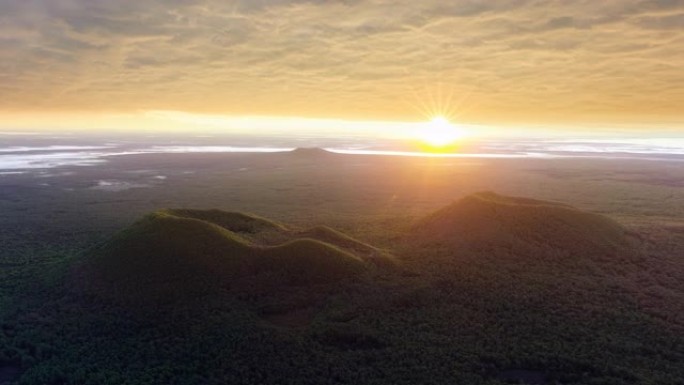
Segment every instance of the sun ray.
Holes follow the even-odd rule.
[[[463,130],[450,122],[445,116],[438,115],[428,122],[422,125],[416,133],[417,138],[423,143],[428,145],[432,151],[445,148],[446,147],[452,145],[464,136]]]
[[[410,84],[404,95],[403,101],[416,111],[423,115],[427,121],[417,125],[412,137],[418,141],[423,151],[436,152],[455,151],[462,141],[466,133],[463,127],[451,122],[458,121],[464,111],[463,107],[469,100],[471,92],[458,94],[455,88],[438,81],[433,87],[425,87],[419,88]]]

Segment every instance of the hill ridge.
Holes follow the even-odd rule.
[[[105,283],[126,289],[133,294],[150,288],[172,296],[177,291],[204,292],[245,280],[251,283],[262,282],[263,286],[328,284],[361,276],[378,266],[376,262],[355,249],[373,248],[333,229],[299,232],[291,230],[284,225],[255,215],[217,210],[177,209],[161,209],[146,215],[99,246],[90,250],[88,259],[91,270]]]
[[[578,257],[589,256],[609,257],[625,252],[629,245],[628,232],[623,226],[611,219],[602,215],[581,210],[566,204],[519,197],[509,197],[491,192],[479,192],[464,197],[418,220],[413,226],[410,241],[420,246],[440,246],[458,252],[462,250],[473,252],[488,251],[524,258],[535,253]]]

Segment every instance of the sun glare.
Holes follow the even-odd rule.
[[[463,135],[460,129],[443,116],[436,116],[422,128],[418,134],[420,139],[427,144],[434,147],[444,147],[452,144],[459,140]]]

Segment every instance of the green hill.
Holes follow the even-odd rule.
[[[147,281],[159,279],[165,280],[184,279],[191,276],[214,276],[219,277],[245,269],[249,264],[253,250],[248,241],[235,233],[209,222],[191,218],[178,217],[167,211],[161,211],[146,216],[118,234],[105,244],[93,250],[93,261],[97,266],[103,277],[112,280]]]
[[[309,284],[333,282],[362,273],[366,268],[362,259],[327,243],[311,239],[297,239],[281,245],[261,249],[259,255],[260,259],[258,268],[280,276],[286,282],[296,284]]]
[[[253,243],[273,245],[282,243],[291,239],[289,234],[290,230],[284,225],[271,220],[254,215],[240,212],[230,212],[214,209],[207,210],[189,209],[167,209],[161,211],[173,216],[196,219],[214,224],[234,233],[238,234],[245,239]]]
[[[297,228],[247,214],[208,210],[162,210],[145,216],[98,247],[80,255],[57,255],[36,263],[0,266],[5,279],[0,289],[0,367],[0,376],[13,384],[281,384],[508,384],[649,384],[682,385],[684,354],[681,315],[681,254],[684,232],[677,232],[676,243],[665,243],[667,238],[632,239],[619,224],[607,218],[558,203],[480,193],[458,201],[418,221],[388,249],[399,257],[397,267],[386,269],[375,261],[392,258],[386,252],[329,227]],[[406,217],[403,213],[391,222],[382,215],[371,221],[339,223],[368,239],[387,240],[406,226],[391,226]],[[633,245],[645,250],[636,264],[622,258]],[[388,234],[378,234],[389,222]]]
[[[435,212],[422,219],[413,227],[409,242],[421,246],[437,247],[461,251],[490,253],[488,255],[507,255],[518,258],[528,259],[535,256],[570,257],[582,256],[611,257],[624,252],[630,244],[626,229],[616,222],[604,216],[580,210],[568,205],[525,198],[509,197],[490,192],[481,192],[463,198],[446,207]]]
[[[187,209],[168,209],[160,211],[171,215],[186,218],[193,218],[212,223],[233,232],[254,234],[253,233],[268,231],[285,231],[286,229],[283,225],[267,219],[255,215],[238,212],[228,212],[215,209],[209,210]]]
[[[268,286],[332,283],[362,274],[371,265],[344,245],[361,243],[331,229],[329,234],[335,234],[330,244],[320,237],[316,240],[306,236],[317,232],[300,234],[290,231],[284,226],[268,220],[247,214],[226,212],[218,210],[196,210],[177,209],[159,211],[148,215],[114,236],[111,240],[89,252],[89,266],[101,282],[126,289],[159,291],[158,295],[176,295],[178,290],[190,293],[210,291],[220,287],[226,288],[246,282],[252,285],[261,283]],[[285,240],[275,246],[261,242],[267,232],[271,242],[274,238]],[[345,241],[342,248],[335,245],[336,241]]]
[[[303,237],[314,239],[324,242],[330,243],[338,246],[354,250],[363,253],[370,253],[377,252],[377,249],[374,247],[359,241],[327,226],[317,226],[300,232],[296,235]]]
[[[295,233],[299,237],[309,238],[334,245],[362,257],[365,261],[377,266],[388,267],[394,267],[396,263],[395,259],[386,252],[366,243],[362,242],[336,230],[326,226],[317,226],[300,232]]]

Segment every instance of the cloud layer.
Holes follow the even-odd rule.
[[[0,3],[0,110],[85,110],[92,111],[179,110],[194,112],[397,119],[421,119],[425,109],[455,109],[463,120],[479,121],[520,121],[607,118],[620,119],[682,120],[684,111],[684,0],[497,0],[416,1],[412,0],[152,0],[5,0]]]

